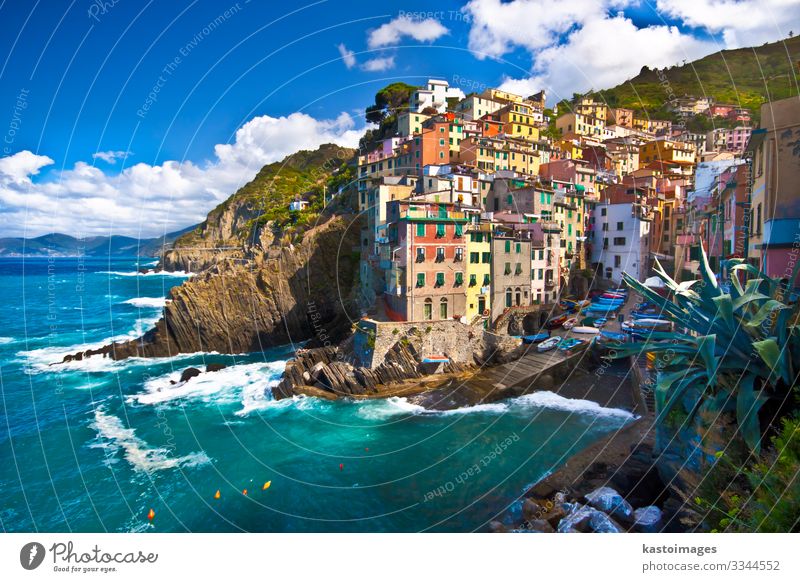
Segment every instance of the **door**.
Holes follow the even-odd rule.
[[[483,314],[486,309],[486,301],[484,297],[479,297],[478,300],[478,313]]]

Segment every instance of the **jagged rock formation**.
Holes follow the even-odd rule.
[[[397,341],[387,352],[382,363],[375,368],[357,367],[350,363],[346,348],[327,347],[300,351],[295,359],[288,363],[283,378],[277,386],[272,389],[273,396],[277,399],[288,398],[299,394],[331,398],[361,395],[378,394],[380,386],[424,376],[426,372],[416,349],[412,343]],[[468,363],[448,362],[441,371],[445,373],[454,373],[464,371],[471,367]]]
[[[133,356],[158,357],[201,351],[236,353],[257,351],[266,347],[312,339],[323,333],[326,340],[335,341],[349,333],[351,320],[359,315],[354,304],[354,288],[358,272],[360,221],[341,203],[323,208],[321,197],[324,188],[330,189],[350,172],[345,163],[354,151],[328,144],[313,152],[299,152],[279,163],[266,165],[255,179],[210,213],[207,220],[195,230],[180,237],[172,250],[164,256],[161,267],[201,272],[180,286],[173,288],[162,319],[141,338],[65,357],[65,362],[99,354],[119,359]],[[287,205],[299,195],[310,204],[307,211],[290,213]]]

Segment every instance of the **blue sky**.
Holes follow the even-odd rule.
[[[652,3],[623,0],[574,0],[566,4],[539,0],[482,0],[437,2],[433,15],[430,2],[363,2],[334,0],[313,2],[193,1],[80,0],[60,2],[0,1],[0,156],[0,236],[42,234],[53,230],[75,234],[158,234],[202,220],[206,212],[254,175],[260,167],[298,149],[333,140],[351,146],[365,127],[361,114],[379,88],[397,79],[420,85],[429,77],[470,80],[524,93],[546,88],[552,97],[613,85],[637,73],[642,65],[664,66],[722,49],[781,39],[800,14],[795,4],[779,6],[781,0],[728,2],[720,9],[721,0],[661,0]]]

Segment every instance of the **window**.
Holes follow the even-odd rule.
[[[436,273],[436,287],[440,287],[444,285],[444,273]]]
[[[480,253],[476,252],[471,252],[470,255],[470,264],[478,264],[480,261]]]
[[[425,274],[423,273],[419,273],[418,272],[417,277],[416,287],[424,287],[425,285]]]
[[[505,243],[505,253],[510,253],[511,251],[511,242],[510,240],[506,240]]]
[[[606,216],[607,214],[607,209],[605,208],[601,208],[601,216]]]
[[[511,273],[511,264],[507,262],[506,262],[504,266],[504,275],[510,275]]]
[[[516,246],[515,251],[518,255],[521,251],[521,243],[516,243]]]
[[[424,262],[425,260],[425,249],[421,247],[417,247],[416,252],[416,262]]]
[[[617,222],[616,225],[616,230],[619,231],[620,231],[624,229],[624,223],[622,222]]]
[[[443,224],[437,224],[436,227],[436,236],[437,238],[441,238],[445,236],[445,225]]]
[[[491,279],[489,274],[484,274],[484,276],[482,286],[484,286],[485,287],[490,285],[491,283]]]
[[[454,286],[459,287],[463,285],[463,273],[461,272],[455,272]]]
[[[608,223],[603,223],[602,226],[602,231],[608,231]]]
[[[513,197],[510,193],[507,197],[507,204],[509,205],[513,205]]]
[[[511,307],[512,305],[512,291],[509,287],[506,291],[505,300],[505,306],[507,307]]]
[[[515,266],[515,275],[519,275],[523,272],[522,271],[521,263],[516,263]]]
[[[463,235],[463,225],[459,224],[455,224],[455,237],[462,237]]]
[[[608,238],[606,237],[604,237],[603,240],[603,249],[608,249],[609,244],[608,242]]]
[[[476,274],[470,274],[469,285],[471,287],[473,287],[477,285],[477,278]]]
[[[489,264],[491,261],[491,253],[489,252],[483,252],[482,255],[482,263],[485,264]]]
[[[624,246],[626,243],[626,238],[624,237],[614,237],[613,244],[616,246]]]
[[[539,268],[541,269],[538,269],[538,278],[539,280],[543,280],[544,276],[543,273],[543,269]]]
[[[448,317],[448,306],[447,299],[443,298],[440,302],[440,319],[447,319]]]
[[[416,236],[418,237],[422,237],[426,236],[426,231],[425,233],[426,225],[424,224],[417,224],[416,227]]]
[[[445,251],[444,247],[437,247],[436,250],[436,259],[435,259],[437,263],[442,262],[444,261],[445,257]]]
[[[454,261],[459,262],[463,261],[463,257],[464,249],[460,247],[456,247],[455,252]]]
[[[621,256],[617,255],[615,255],[614,258],[614,264],[615,268],[617,268],[621,267]]]
[[[539,260],[544,260],[544,250],[539,250]]]
[[[424,305],[424,319],[427,320],[431,320],[432,318],[432,303],[431,299],[426,299]]]

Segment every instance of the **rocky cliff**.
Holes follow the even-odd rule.
[[[69,356],[67,361],[101,353],[119,359],[133,356],[158,357],[197,351],[216,351],[224,353],[250,352],[276,345],[302,341],[324,336],[324,340],[334,341],[350,332],[350,321],[360,316],[353,304],[358,271],[360,222],[341,201],[323,208],[322,194],[347,177],[346,161],[353,151],[326,144],[314,152],[299,152],[280,163],[265,166],[254,180],[210,213],[207,220],[193,231],[179,238],[174,249],[165,255],[161,267],[168,269],[184,269],[199,273],[182,285],[173,289],[163,317],[153,329],[139,339]],[[298,213],[288,213],[288,202],[297,197],[309,202],[308,208]]]

